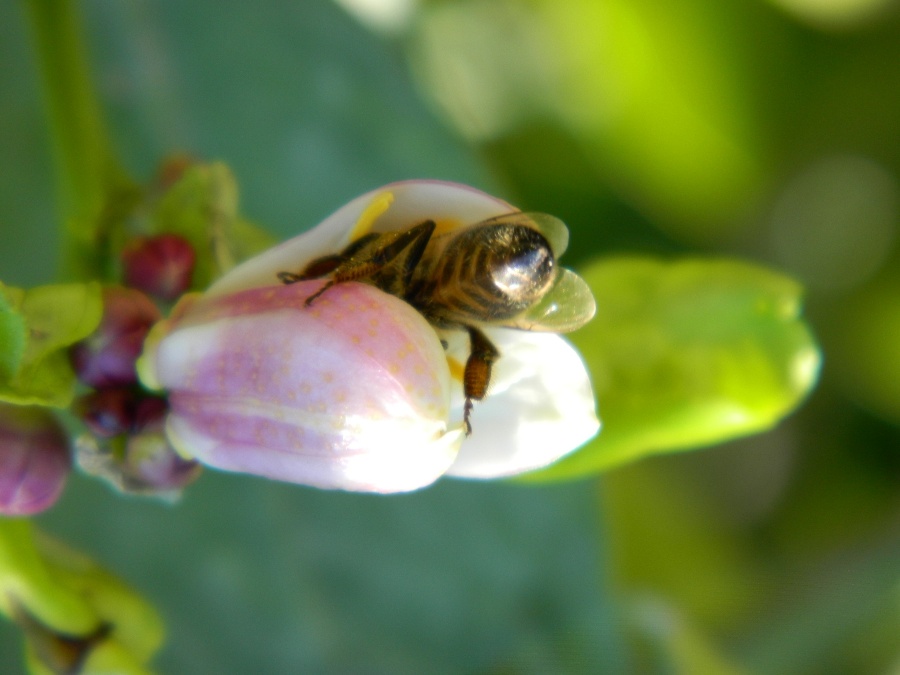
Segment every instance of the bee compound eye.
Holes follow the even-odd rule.
[[[524,307],[539,299],[551,284],[554,274],[555,261],[548,245],[537,246],[511,251],[502,264],[495,267],[493,271],[493,279],[496,286],[506,297],[517,305]]]

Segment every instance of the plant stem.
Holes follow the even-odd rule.
[[[121,211],[123,196],[133,195],[134,188],[115,156],[107,133],[100,106],[90,77],[81,23],[73,0],[24,0],[30,22],[48,110],[50,129],[57,161],[58,188],[61,214],[64,275],[77,278],[97,278],[103,269],[106,233],[110,210]]]
[[[99,621],[95,613],[77,593],[58,581],[35,546],[31,521],[23,518],[1,518],[0,523],[0,613],[15,620],[17,603],[45,623],[64,633],[86,634],[96,629]]]

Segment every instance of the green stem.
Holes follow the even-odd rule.
[[[29,520],[16,518],[0,518],[0,612],[13,620],[16,615],[16,603],[47,625],[52,626],[61,632],[77,635],[90,633],[98,627],[99,619],[82,598],[56,580],[35,545],[32,526]]]
[[[133,195],[134,188],[114,154],[89,72],[81,22],[72,0],[24,0],[31,26],[48,110],[51,134],[55,148],[63,232],[62,238],[64,273],[75,278],[97,277],[103,268],[110,211],[121,212],[123,196]]]

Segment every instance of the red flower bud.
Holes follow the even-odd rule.
[[[71,466],[67,437],[60,425],[50,413],[41,408],[17,406],[0,404],[0,514],[7,516],[25,516],[41,512],[54,504],[61,493]]]
[[[173,301],[190,288],[196,258],[194,249],[186,239],[173,234],[165,234],[149,238],[137,238],[122,251],[125,284],[164,301]]]
[[[137,290],[120,287],[108,287],[103,290],[104,312],[100,325],[92,335],[72,347],[70,354],[73,366],[80,380],[89,385],[98,388],[136,384],[135,361],[141,352],[144,339],[152,324],[160,318],[160,312],[152,301],[144,294]]]

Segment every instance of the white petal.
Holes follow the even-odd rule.
[[[313,259],[326,255],[338,253],[360,233],[353,230],[363,214],[374,202],[388,193],[393,197],[386,211],[376,219],[371,231],[392,231],[410,228],[428,219],[450,226],[472,224],[488,218],[518,210],[505,202],[465,185],[440,181],[416,180],[390,184],[356,198],[331,215],[314,228],[240,264],[217,280],[207,291],[207,295],[224,293],[280,283],[275,275],[282,271],[300,271]]]
[[[485,332],[502,353],[494,366],[492,385],[483,401],[475,403],[471,419],[473,432],[463,443],[456,461],[449,469],[448,475],[475,478],[493,478],[514,475],[546,466],[580,446],[596,434],[600,426],[595,410],[594,398],[587,371],[577,352],[565,339],[553,334],[496,329]],[[461,385],[452,406],[461,420]]]

